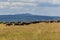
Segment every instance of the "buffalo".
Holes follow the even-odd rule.
[[[7,27],[8,26],[14,25],[11,23],[6,23]]]

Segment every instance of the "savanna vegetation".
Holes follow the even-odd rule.
[[[42,22],[40,23],[33,24],[27,25],[22,25],[24,26],[20,25],[19,26],[17,25],[6,26],[5,24],[0,24],[0,40],[60,40],[60,23],[54,23],[56,22],[52,23],[46,23]]]

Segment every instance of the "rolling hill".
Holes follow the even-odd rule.
[[[35,15],[30,14],[26,13],[27,14],[22,14],[10,15],[0,15],[0,21],[10,22],[11,21],[19,21],[24,22],[31,21],[44,20],[60,20],[60,17],[54,16],[47,16]]]

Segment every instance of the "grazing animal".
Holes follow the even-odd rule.
[[[59,22],[60,22],[60,21],[56,21]]]
[[[7,26],[11,26],[13,24],[11,23],[6,23]]]
[[[36,23],[40,23],[40,21],[36,21]]]
[[[27,25],[31,24],[31,22],[25,22],[25,25]]]
[[[55,21],[50,21],[50,23],[53,23]]]
[[[20,23],[14,23],[14,25],[20,25]]]
[[[32,24],[41,23],[39,21],[35,21],[31,23],[34,23]]]
[[[45,21],[45,23],[50,23],[50,21]]]
[[[52,23],[57,21],[51,21],[53,20],[49,21],[44,21],[47,23]]]
[[[43,22],[45,21],[39,21],[39,23]]]
[[[25,23],[21,23],[20,25],[25,25]]]
[[[12,23],[14,25],[20,25],[21,22],[9,22]]]

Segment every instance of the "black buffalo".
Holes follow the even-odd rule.
[[[14,25],[11,23],[6,23],[7,27],[8,26]]]

